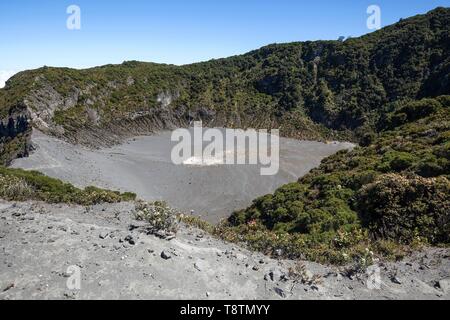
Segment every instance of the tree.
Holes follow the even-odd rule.
[[[12,137],[15,135],[15,125],[14,120],[13,118],[9,118],[7,126],[7,136]]]

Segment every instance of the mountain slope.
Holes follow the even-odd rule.
[[[398,245],[420,246],[424,244],[449,245],[450,239],[450,96],[442,96],[435,99],[424,99],[419,101],[398,103],[378,124],[379,132],[366,141],[366,145],[347,152],[340,152],[324,160],[319,168],[313,170],[297,182],[282,187],[273,194],[256,199],[251,207],[234,213],[225,227],[228,234],[236,235],[242,241],[250,243],[255,249],[273,252],[280,249],[289,257],[305,257],[309,259],[345,263],[364,255],[366,247],[378,254],[395,256],[399,249]]]
[[[316,139],[357,137],[371,128],[387,103],[406,98],[413,99],[448,94],[450,90],[449,74],[450,68],[449,47],[450,8],[438,8],[425,15],[419,15],[365,36],[344,41],[321,41],[271,45],[240,56],[179,67],[175,66],[133,62],[84,70],[45,67],[37,70],[22,72],[8,81],[5,89],[0,90],[0,117],[6,125],[11,117],[17,124],[19,115],[33,120],[33,125],[44,131],[73,142],[94,146],[114,143],[122,137],[170,127],[187,125],[190,121],[202,119],[207,125],[267,128],[279,127],[285,136]],[[3,144],[13,137],[27,132],[23,127],[2,135]],[[11,152],[11,157],[27,155],[23,152]]]

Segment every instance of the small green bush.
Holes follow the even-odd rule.
[[[0,166],[0,197],[12,201],[39,200],[51,203],[71,203],[83,205],[92,205],[102,203],[114,203],[135,200],[136,195],[132,193],[121,194],[121,193],[94,187],[88,187],[83,190],[77,188],[70,184],[46,176],[38,172],[7,168]]]
[[[178,212],[168,206],[167,203],[159,201],[151,203],[140,201],[136,204],[135,211],[135,215],[137,220],[141,220],[145,221],[149,223],[151,227],[153,232],[162,231],[170,233],[176,233],[178,229]]]
[[[0,198],[11,200],[15,199],[20,200],[25,200],[31,197],[33,193],[33,191],[25,181],[19,178],[12,176],[8,176],[0,175]]]
[[[406,152],[388,151],[383,157],[381,164],[379,165],[379,169],[384,172],[394,171],[399,172],[405,170],[409,168],[414,164],[415,158],[412,154]]]

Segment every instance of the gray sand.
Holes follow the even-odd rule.
[[[289,139],[280,139],[280,170],[276,176],[260,176],[260,166],[254,165],[188,166],[183,165],[177,166],[172,163],[170,155],[174,143],[170,141],[170,132],[164,132],[151,136],[138,137],[111,148],[98,150],[89,150],[80,146],[74,146],[35,131],[32,138],[36,149],[29,158],[18,159],[13,163],[13,167],[38,170],[52,177],[58,178],[81,187],[90,185],[122,191],[131,191],[137,193],[138,197],[149,201],[164,200],[174,207],[186,212],[193,211],[204,219],[215,223],[228,216],[235,210],[247,207],[255,198],[270,193],[286,183],[293,182],[320,164],[322,159],[344,149],[352,148],[353,144],[336,142],[329,144]]]
[[[87,208],[79,206],[51,205],[38,202],[13,203],[0,200],[0,300],[5,299],[231,299],[235,300],[248,299],[450,299],[450,270],[449,249],[429,249],[414,254],[403,261],[392,263],[379,263],[380,273],[380,288],[367,287],[368,276],[364,273],[350,277],[341,269],[308,262],[301,262],[305,268],[305,277],[318,279],[312,283],[295,283],[295,278],[289,276],[288,268],[296,262],[271,259],[260,254],[215,239],[199,230],[182,226],[175,239],[168,241],[147,234],[140,228],[130,231],[129,224],[139,226],[141,222],[133,221],[133,203],[107,204]],[[68,286],[69,266],[77,266],[80,271],[80,291]],[[171,259],[165,260],[160,256],[163,250]],[[125,241],[126,237],[135,239],[133,244]]]

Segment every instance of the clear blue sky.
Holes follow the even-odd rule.
[[[336,39],[340,36],[356,36],[370,32],[366,26],[367,15],[366,10],[369,5],[376,4],[382,8],[382,26],[396,22],[400,18],[426,12],[438,6],[450,7],[450,0],[316,0],[310,1],[292,0],[71,0],[0,0],[0,72],[7,70],[17,71],[39,67],[45,65],[81,68],[112,63],[120,63],[125,60],[135,60],[182,64],[239,54],[271,43],[323,39]],[[66,28],[67,8],[71,3],[81,7],[81,30],[71,31]]]

